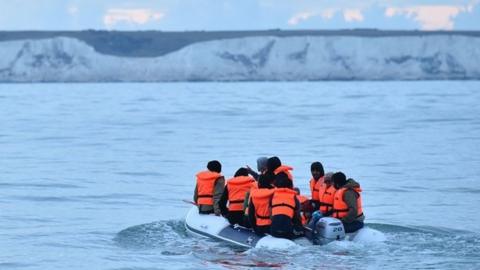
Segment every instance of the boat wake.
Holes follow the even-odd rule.
[[[275,268],[294,265],[296,267],[311,267],[312,258],[319,258],[318,266],[358,267],[362,268],[363,259],[370,258],[375,261],[380,254],[389,253],[388,259],[383,258],[399,265],[413,267],[422,265],[422,257],[427,256],[439,259],[431,264],[444,263],[453,265],[458,261],[468,258],[471,263],[480,263],[480,234],[443,228],[431,227],[398,226],[390,224],[368,223],[362,233],[356,236],[354,241],[335,241],[323,246],[315,246],[305,239],[296,241],[298,248],[292,248],[281,250],[274,250],[259,248],[248,249],[213,239],[193,236],[186,232],[184,220],[168,220],[138,225],[127,228],[117,233],[113,240],[116,245],[124,249],[141,250],[152,250],[166,256],[192,256],[211,266],[220,265],[227,268],[244,267],[267,267]],[[405,256],[409,258],[408,262],[404,261]]]

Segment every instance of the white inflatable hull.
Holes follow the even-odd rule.
[[[238,226],[232,227],[226,219],[220,216],[208,215],[199,215],[197,206],[193,206],[188,213],[185,220],[185,226],[188,232],[204,237],[208,237],[220,240],[240,246],[248,248],[273,248],[284,249],[297,245],[292,241],[287,239],[277,238],[270,236],[259,236],[249,229]]]
[[[259,236],[249,229],[239,226],[231,226],[227,220],[221,216],[209,215],[202,215],[198,213],[198,208],[194,205],[189,211],[185,220],[185,227],[188,232],[199,236],[213,238],[247,248],[287,249],[298,245],[291,240],[280,238],[276,238],[269,235],[265,236]],[[381,232],[368,228],[362,228],[362,229],[354,233],[346,235],[345,240],[357,242],[372,242],[384,241],[385,236]],[[308,241],[302,241],[303,244]]]

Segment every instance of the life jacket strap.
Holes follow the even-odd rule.
[[[231,204],[240,203],[242,203],[244,202],[244,200],[233,200],[228,202]]]
[[[260,215],[257,213],[256,214],[256,218],[261,219],[270,219],[270,216],[266,216]]]
[[[290,208],[294,210],[295,210],[295,207],[291,205],[283,203],[279,203],[281,204],[274,204],[273,203],[272,208],[277,207],[282,207],[282,206]]]

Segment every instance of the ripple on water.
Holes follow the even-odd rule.
[[[45,189],[46,188],[56,188],[71,189],[82,188],[82,186],[70,184],[58,183],[15,183],[8,182],[4,183],[0,183],[0,187],[7,187],[7,188],[11,187],[30,188],[30,187],[37,188]]]
[[[314,261],[316,268],[340,269],[345,268],[357,268],[361,269],[374,266],[380,266],[393,263],[397,269],[404,267],[422,268],[429,267],[442,267],[446,264],[458,267],[458,262],[470,261],[470,266],[480,266],[480,259],[475,255],[480,254],[480,238],[478,234],[468,232],[435,227],[412,227],[383,224],[368,224],[367,226],[384,234],[386,241],[355,242],[345,241],[331,243],[325,246],[314,246],[307,244],[296,249],[284,250],[275,250],[255,249],[247,250],[210,239],[193,237],[186,232],[183,221],[174,220],[155,222],[131,227],[121,231],[114,237],[114,242],[122,248],[131,249],[158,249],[163,256],[176,256],[190,254],[195,258],[208,264],[219,265],[227,268],[244,267],[258,267],[277,268],[302,267],[311,268]]]
[[[367,227],[383,232],[386,237],[386,241],[378,243],[366,243],[338,242],[327,246],[327,250],[330,249],[331,253],[329,254],[319,250],[312,251],[317,256],[322,256],[330,258],[334,255],[344,256],[339,265],[350,266],[357,263],[350,261],[356,257],[359,263],[358,267],[363,268],[367,266],[395,265],[395,268],[423,268],[427,267],[444,268],[444,264],[454,261],[470,261],[472,266],[480,263],[478,256],[472,256],[480,253],[480,245],[478,245],[480,238],[478,234],[444,228],[432,227],[410,227],[385,224],[368,224]],[[334,258],[336,261],[340,258]]]
[[[176,254],[175,250],[183,246],[186,241],[187,235],[183,221],[174,220],[170,221],[162,221],[139,225],[127,228],[121,231],[115,236],[114,241],[116,244],[124,248],[131,249],[155,249],[160,248],[167,252],[172,252]],[[178,253],[184,254],[186,253],[178,251]]]

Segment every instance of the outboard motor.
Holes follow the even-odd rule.
[[[312,232],[312,240],[313,244],[319,245],[323,245],[336,240],[344,240],[345,236],[345,231],[342,222],[338,219],[330,217],[324,217],[319,219],[316,223]]]

